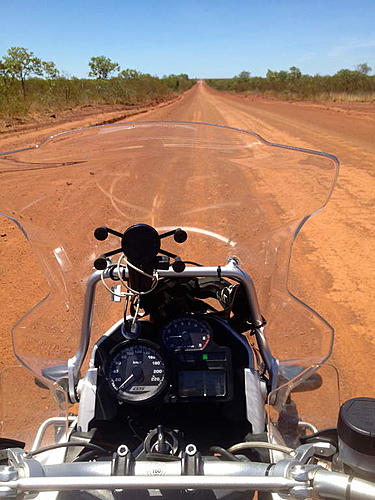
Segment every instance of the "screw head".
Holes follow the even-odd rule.
[[[122,457],[126,456],[129,452],[129,448],[124,444],[123,444],[119,446],[117,450],[117,454],[121,457]]]
[[[187,455],[192,456],[196,454],[197,453],[197,449],[195,445],[193,444],[188,444],[185,449],[185,451]]]

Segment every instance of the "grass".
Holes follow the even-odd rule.
[[[343,70],[332,76],[319,76],[302,75],[296,77],[289,73],[285,72],[275,73],[270,77],[264,77],[220,79],[209,79],[205,81],[215,89],[245,94],[255,94],[275,97],[279,99],[302,101],[301,100],[344,102],[375,102],[375,76],[370,76],[361,74],[355,71]]]
[[[0,118],[7,120],[19,119],[33,114],[44,113],[51,113],[86,105],[100,105],[104,104],[134,106],[154,100],[167,97],[186,90],[194,84],[194,80],[172,76],[161,79],[147,75],[143,75],[136,78],[128,79],[117,77],[106,80],[99,80],[71,78],[59,78],[53,79],[31,78],[26,81],[26,93],[24,97],[20,82],[14,79],[0,80]]]

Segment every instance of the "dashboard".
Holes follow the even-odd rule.
[[[188,315],[170,317],[163,322],[137,321],[138,338],[127,341],[122,332],[122,324],[112,329],[98,341],[93,353],[93,362],[97,370],[94,412],[89,424],[99,442],[128,443],[137,446],[151,428],[162,425],[170,429],[181,429],[187,442],[200,442],[204,448],[218,442],[227,447],[243,438],[251,429],[247,416],[244,369],[249,367],[250,359],[253,355],[250,346],[242,335],[233,330],[229,322],[213,313],[192,313]]]
[[[135,404],[146,404],[159,398],[166,402],[177,403],[216,400],[227,401],[232,398],[233,390],[231,349],[221,341],[223,326],[197,315],[191,315],[171,319],[162,325],[155,325],[147,321],[139,321],[139,337],[134,340],[126,340],[121,333],[121,328],[98,344],[95,363],[100,369],[101,376],[107,383],[113,397],[122,403]]]
[[[90,425],[106,430],[106,436],[117,429],[119,435],[124,432],[124,422],[130,418],[148,428],[161,423],[172,428],[177,420],[184,430],[190,429],[193,439],[194,433],[204,425],[207,438],[214,432],[215,424],[222,426],[223,420],[236,423],[237,428],[248,425],[246,414],[244,368],[249,367],[250,346],[230,326],[228,322],[213,314],[195,314],[171,318],[163,323],[152,323],[144,319],[138,322],[138,339],[128,340],[122,334],[121,325],[97,342],[93,363],[97,369],[97,382],[95,404],[95,416]],[[199,424],[196,420],[199,414]]]

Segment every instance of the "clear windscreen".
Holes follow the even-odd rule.
[[[182,259],[212,266],[225,265],[228,256],[237,256],[243,269],[251,275],[254,281],[262,314],[267,321],[265,332],[273,355],[283,363],[308,367],[324,362],[331,352],[333,330],[322,318],[289,293],[287,281],[292,242],[306,219],[327,203],[336,180],[338,164],[334,156],[269,143],[254,133],[214,125],[187,123],[140,122],[131,124],[117,124],[78,130],[49,138],[37,147],[3,154],[0,158],[0,211],[15,221],[39,258],[47,282],[46,292],[29,312],[20,319],[13,329],[13,343],[17,358],[41,378],[43,368],[66,363],[75,352],[79,343],[86,281],[92,272],[94,259],[104,252],[118,248],[118,238],[111,237],[103,243],[95,240],[93,233],[98,226],[108,226],[121,232],[133,224],[146,222],[160,231],[180,227],[187,231],[188,239],[182,246],[169,240],[166,249],[179,255]],[[111,302],[106,290],[98,288],[92,334],[94,341],[123,314],[123,305]],[[24,281],[32,279],[17,262],[19,277]]]
[[[5,439],[13,439],[25,444],[25,449],[30,450],[50,445],[66,439],[72,417],[68,417],[68,412],[73,410],[68,405],[66,393],[54,383],[49,383],[47,386],[39,382],[35,383],[35,376],[22,365],[5,367],[0,373],[0,436]],[[19,447],[22,445],[14,444],[8,447]],[[45,428],[39,428],[44,422]],[[37,433],[38,427],[41,431],[39,435]]]
[[[336,428],[340,404],[339,375],[335,366],[327,363],[307,368],[293,380],[282,383],[268,395],[268,402],[266,406],[268,423],[267,432],[269,442],[283,442],[293,448],[301,444],[299,440],[301,436],[309,435],[323,429]],[[280,459],[280,452],[273,452],[274,460]],[[291,368],[289,364],[283,364],[280,369]],[[280,383],[282,377],[278,377]]]

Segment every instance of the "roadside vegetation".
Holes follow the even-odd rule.
[[[44,61],[37,57],[34,53],[23,47],[11,47],[0,60],[0,118],[10,120],[40,113],[52,113],[81,106],[107,104],[133,106],[170,97],[177,93],[182,92],[190,88],[195,82],[185,74],[165,76],[161,78],[140,72],[134,69],[121,69],[118,63],[104,56],[93,56],[88,63],[90,78],[78,78],[62,73],[52,61]]]
[[[274,97],[294,100],[339,101],[375,101],[375,75],[370,75],[372,68],[366,63],[361,63],[354,70],[343,69],[332,75],[327,76],[302,74],[299,68],[293,66],[287,71],[278,71],[268,70],[265,77],[252,77],[249,71],[243,71],[238,75],[232,78],[222,79],[211,79],[205,80],[209,85],[217,89],[241,93],[252,93],[269,95]]]

